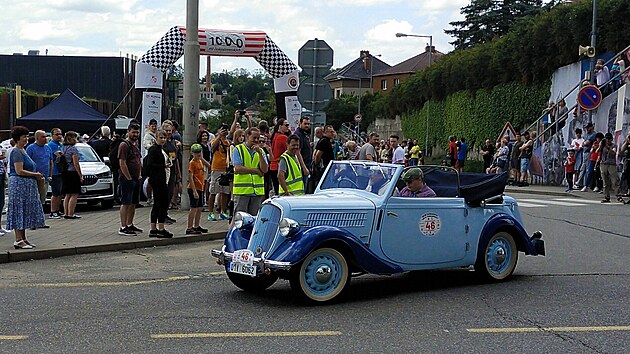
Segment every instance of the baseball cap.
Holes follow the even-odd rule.
[[[202,151],[202,146],[199,144],[193,144],[191,147],[191,152],[196,153],[198,153]]]
[[[408,170],[404,173],[402,177],[405,182],[410,182],[410,181],[423,178],[423,173],[421,169],[417,167],[415,167]]]

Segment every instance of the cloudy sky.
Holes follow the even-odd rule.
[[[458,9],[468,4],[469,0],[417,0],[347,0],[325,1],[279,0],[200,0],[199,27],[212,29],[263,30],[297,64],[297,51],[306,41],[314,38],[323,39],[335,50],[334,67],[340,67],[358,57],[360,50],[369,50],[373,55],[382,54],[381,59],[392,66],[422,51],[429,39],[419,38],[395,38],[396,32],[433,35],[435,48],[442,52],[449,52],[454,48],[448,43],[452,38],[444,34],[444,29],[450,28],[449,22],[462,19]],[[0,30],[0,54],[25,53],[32,49],[40,50],[42,56],[48,49],[48,55],[123,56],[130,54],[141,56],[174,25],[185,25],[185,0],[24,0],[18,1],[0,0],[0,23],[4,24]],[[231,70],[235,68],[260,69],[259,65],[250,58],[213,57],[213,71]],[[200,63],[205,66],[205,58]]]

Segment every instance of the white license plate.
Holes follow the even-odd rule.
[[[109,183],[113,183],[113,178],[102,178],[98,180],[100,181],[98,182],[107,184]]]
[[[228,267],[228,271],[234,273],[236,273],[246,275],[254,277],[256,276],[256,267],[241,263],[237,262],[230,262]]]

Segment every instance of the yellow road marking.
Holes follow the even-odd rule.
[[[477,328],[467,329],[468,332],[475,333],[515,333],[538,332],[585,332],[608,331],[630,331],[630,326],[591,326],[589,327],[542,327],[540,328],[536,327],[514,328]]]
[[[132,281],[122,281],[100,282],[74,282],[52,283],[43,283],[19,284],[4,286],[0,286],[0,288],[52,288],[75,287],[103,287],[126,286],[132,286],[170,282],[180,281],[200,278],[204,275],[189,275],[191,276],[178,276],[159,279],[155,279]],[[203,274],[206,275],[221,275],[225,274],[225,271],[220,271],[218,272],[214,272]]]
[[[342,334],[340,331],[306,331],[304,332],[241,332],[197,333],[166,334],[155,334],[151,335],[151,339],[176,339],[199,338],[221,338],[244,337],[286,337],[309,336],[338,336]]]
[[[0,335],[0,340],[24,340],[28,338],[28,336],[20,335]]]

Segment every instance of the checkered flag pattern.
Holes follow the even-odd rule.
[[[254,57],[264,69],[276,79],[286,75],[298,69],[297,67],[279,47],[267,36],[261,53]]]
[[[170,29],[148,52],[141,57],[140,61],[151,65],[165,73],[184,54],[184,50],[185,38],[181,30],[176,26]]]

